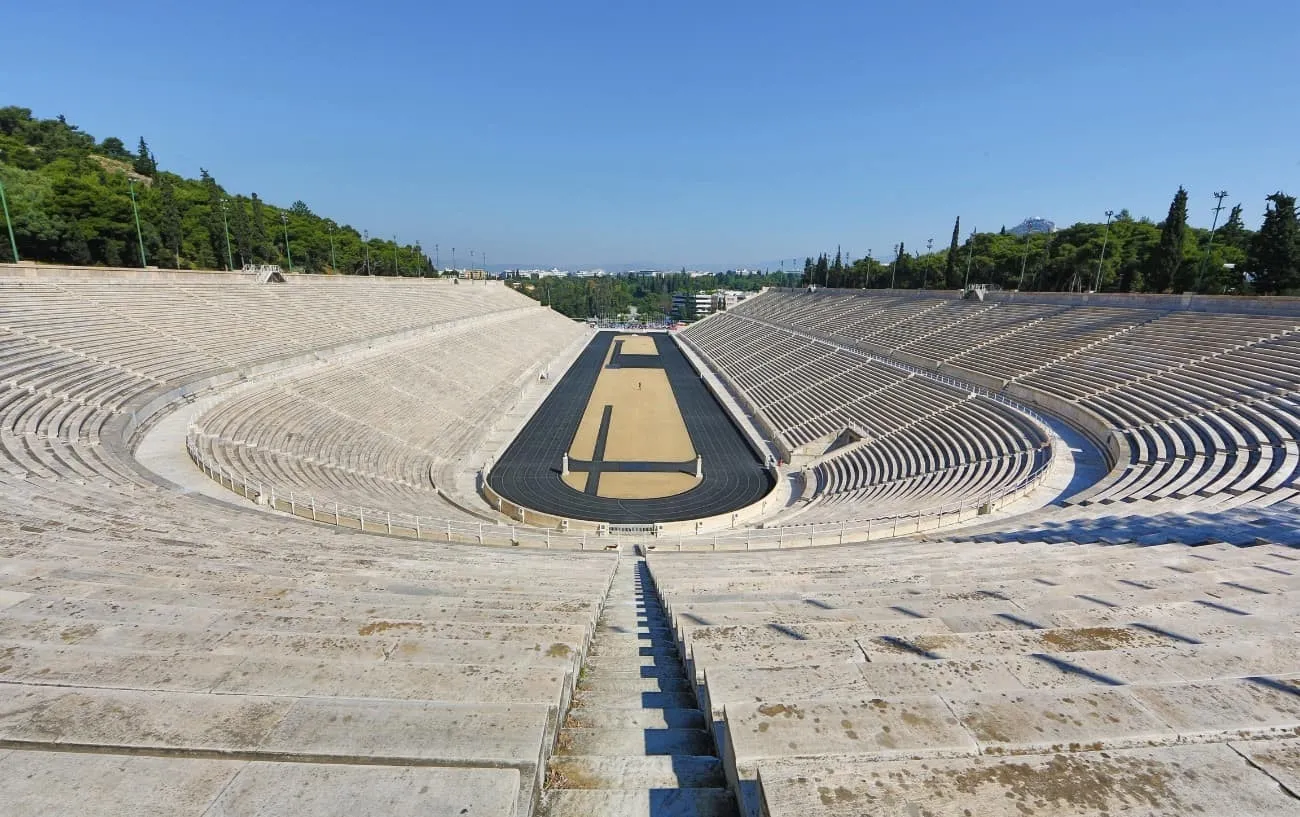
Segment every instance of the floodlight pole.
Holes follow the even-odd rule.
[[[901,255],[901,244],[895,244],[895,258],[891,265],[891,271],[890,288],[892,291],[895,287],[896,281],[896,267]]]
[[[221,201],[221,207],[223,214],[223,222],[227,255],[227,271],[233,271],[233,258],[232,254],[228,222],[228,216],[229,200],[224,198]]]
[[[369,244],[368,231],[363,231],[363,236],[364,238],[363,243],[365,262],[364,264],[367,276],[370,276],[369,253]]]
[[[1099,261],[1093,291],[1098,292],[1100,287],[1100,283],[1104,261],[1105,253],[1108,241],[1108,235],[1110,227],[1114,214],[1114,210],[1107,210],[1105,214],[1107,218]]]
[[[441,275],[440,258],[440,251],[439,244],[435,242],[435,270]]]
[[[288,217],[286,212],[281,212],[281,218],[284,231],[284,235],[286,247],[286,254],[288,265],[288,270],[291,274],[293,271],[292,258],[289,240],[289,234],[287,228]]]
[[[394,268],[394,276],[399,276],[398,263],[398,249],[397,236],[395,233],[393,236],[394,250],[393,254]]]
[[[1026,231],[1026,241],[1025,250],[1022,257],[1022,269],[1017,287],[1017,291],[1022,290],[1024,278],[1027,268],[1027,261],[1030,249],[1032,235],[1032,231]]]
[[[415,260],[417,275],[422,279],[424,268],[422,251],[418,239],[414,246]]]
[[[928,261],[926,266],[923,269],[923,283],[921,289],[923,290],[927,288],[928,280]],[[932,253],[932,247],[934,240],[932,237],[927,240],[927,259]]]
[[[7,204],[4,187],[2,182],[0,182],[0,206],[3,210],[14,262],[16,264],[20,263],[19,254]]]
[[[969,239],[970,243],[968,249],[968,261],[966,269],[963,290],[969,288],[969,277],[973,259],[974,240],[977,233],[977,229],[972,229]]]
[[[1202,288],[1205,271],[1208,265],[1219,215],[1223,208],[1222,201],[1229,194],[1225,191],[1219,191],[1214,194],[1217,201],[1214,210],[1214,217],[1204,256],[1198,273],[1197,286],[1197,291],[1200,292]]]
[[[140,250],[142,268],[147,267],[147,261],[143,242],[141,226],[139,218],[137,201],[134,191],[134,180],[128,177],[130,195],[133,207],[133,210]]]

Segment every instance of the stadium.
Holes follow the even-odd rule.
[[[1300,771],[1300,298],[911,290],[773,289],[675,332],[594,331],[497,282],[4,265],[0,270],[0,484],[6,509],[0,568],[0,812],[18,814],[762,815],[1297,814]]]

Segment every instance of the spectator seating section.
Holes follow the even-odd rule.
[[[1294,814],[1295,800],[1281,787],[1300,773],[1300,616],[1300,551],[1278,544],[1117,546],[1011,541],[972,543],[897,541],[801,551],[729,554],[724,560],[704,554],[650,553],[650,568],[703,705],[717,722],[724,766],[744,797],[745,815],[976,814],[982,815],[1143,813]]]
[[[915,373],[893,367],[844,346],[796,334],[745,315],[723,313],[687,329],[685,335],[747,398],[750,404],[783,439],[790,450],[818,454],[845,431],[861,439],[859,444],[825,452],[813,468],[814,492],[812,505],[782,521],[810,524],[895,516],[1003,495],[1046,469],[1051,453],[1045,430],[1002,404]],[[940,301],[909,305],[909,324],[937,311]],[[756,298],[754,310],[772,295]],[[858,324],[854,338],[867,331]],[[907,305],[887,307],[898,313]]]
[[[359,360],[336,363],[306,375],[284,379],[224,401],[197,419],[193,436],[202,449],[204,460],[263,485],[352,505],[403,513],[478,520],[455,505],[441,501],[435,490],[435,474],[467,457],[483,436],[483,425],[512,406],[525,379],[537,378],[539,367],[584,333],[579,325],[547,310],[544,315],[511,313],[504,321],[460,327],[432,338],[419,338],[390,345]]]
[[[0,279],[0,562],[0,773],[4,814],[338,813],[370,810],[383,799],[385,814],[527,815],[535,801],[545,760],[570,697],[616,563],[612,554],[527,551],[416,543],[315,526],[164,488],[137,470],[114,422],[160,394],[210,374],[253,371],[258,364],[349,344],[389,343],[397,333],[465,324],[454,345],[419,351],[415,340],[394,342],[402,354],[326,371],[284,389],[254,392],[270,400],[292,394],[287,411],[308,400],[358,414],[357,390],[392,377],[384,407],[396,413],[403,380],[434,381],[457,358],[475,366],[480,378],[445,378],[448,396],[433,427],[406,429],[407,417],[385,416],[369,438],[394,441],[365,465],[380,474],[403,466],[395,436],[410,431],[421,452],[463,449],[478,412],[505,399],[514,375],[541,360],[569,325],[502,287],[431,282],[291,278],[283,287],[181,275],[154,281],[120,278],[69,281]],[[472,329],[503,325],[530,344],[509,349]],[[356,489],[380,492],[396,481],[372,480]]]
[[[1039,303],[957,301],[950,298],[822,291],[815,294],[776,292],[743,302],[734,311],[706,320],[687,332],[722,370],[743,365],[728,344],[768,341],[768,350],[785,353],[733,381],[761,410],[783,396],[764,391],[755,377],[780,378],[799,360],[781,330],[797,328],[833,342],[879,354],[903,354],[960,375],[963,371],[1065,400],[1093,413],[1127,443],[1130,459],[1117,464],[1105,480],[1072,500],[1084,504],[1136,503],[1161,499],[1219,501],[1225,494],[1268,505],[1297,494],[1300,463],[1300,316],[1228,314]],[[872,470],[883,483],[890,472],[875,463]],[[944,444],[936,440],[931,446],[938,455]]]

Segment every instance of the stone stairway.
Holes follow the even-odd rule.
[[[698,707],[694,690],[685,676],[672,632],[643,559],[624,559],[618,568],[547,773],[540,814],[549,817],[735,817],[737,811],[710,734],[708,720]]]

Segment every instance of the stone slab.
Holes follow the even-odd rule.
[[[0,637],[9,643],[30,646],[56,647],[73,644],[79,644],[94,648],[160,652],[183,651],[206,652],[216,643],[228,635],[227,631],[215,628],[199,629],[131,623],[119,624],[101,621],[40,620],[27,618],[5,617],[0,619]]]
[[[1175,741],[1177,733],[1162,720],[1141,705],[1128,688],[1091,687],[1078,690],[991,694],[967,698],[946,698],[953,711],[984,751],[1007,752],[1055,751],[1072,747],[1142,745]]]
[[[752,702],[760,703],[766,699],[817,700],[869,699],[878,696],[878,691],[864,674],[869,674],[872,665],[860,664],[843,664],[818,666],[779,668],[741,668],[719,667],[706,671],[705,685],[709,702],[715,714],[720,714],[723,705]]]
[[[929,634],[906,637],[883,637],[860,643],[870,661],[887,660],[927,660],[926,656],[942,658],[973,658],[995,655],[1026,655],[1043,652],[1064,653],[1089,650],[1097,651],[1130,647],[1149,647],[1170,646],[1172,641],[1144,630],[1122,627],[1095,627],[1089,628],[1029,630],[1024,629],[991,631],[975,633]]]
[[[392,662],[423,663],[510,664],[540,664],[568,667],[576,662],[582,641],[557,641],[553,640],[515,641],[427,639],[409,637],[398,640],[388,649],[385,660]]]
[[[4,609],[18,604],[30,598],[31,594],[29,593],[0,589],[0,609]]]
[[[320,764],[254,762],[246,765],[202,817],[465,817],[476,814],[485,817],[514,817],[520,782],[519,771],[512,769],[414,768]]]
[[[1146,817],[1185,817],[1190,814],[1280,817],[1298,812],[1295,800],[1224,745],[1193,745],[1189,746],[1003,758],[979,758],[917,762],[856,763],[849,767],[840,759],[830,758],[813,761],[768,761],[760,764],[759,778],[769,817],[860,817],[864,815],[927,815],[931,817],[1023,817],[1042,814],[1057,817],[1102,817],[1129,813]]]
[[[850,755],[867,757],[971,755],[977,751],[977,744],[936,695],[888,699],[861,699],[853,701],[791,701],[728,705],[724,715],[736,763],[745,764],[768,757]]]
[[[280,698],[52,687],[0,684],[0,733],[6,740],[87,746],[217,751],[254,751],[294,704],[291,700]]]
[[[1250,741],[1230,744],[1235,750],[1247,757],[1295,795],[1300,797],[1300,739],[1269,741]]]
[[[554,710],[538,705],[461,705],[415,702],[306,699],[298,701],[260,745],[263,751],[291,754],[298,753],[347,758],[369,758],[491,766],[536,763],[540,757],[544,733]]]
[[[2,812],[8,817],[49,817],[53,815],[76,815],[80,817],[176,817],[180,815],[201,815],[245,764],[236,761],[183,759],[36,751],[14,751],[0,758],[0,779],[4,780]]]
[[[801,640],[823,641],[827,640],[850,641],[873,638],[882,635],[908,636],[916,634],[940,634],[949,632],[947,625],[938,619],[893,618],[872,622],[833,622],[809,621],[791,625],[761,624],[718,626],[705,626],[691,625],[685,617],[678,617],[677,621],[683,642],[690,645],[712,642],[727,642],[749,644],[764,642],[786,644]]]
[[[38,646],[0,647],[0,680],[23,683],[58,684],[117,688],[158,689],[198,692],[212,690],[244,660],[241,656],[205,656],[200,660],[193,654],[150,653],[85,647],[57,648]]]
[[[1212,682],[1132,687],[1130,691],[1135,699],[1175,729],[1181,738],[1215,736],[1227,732],[1236,737],[1282,733],[1294,735],[1300,727],[1300,685],[1280,679],[1259,678]]]
[[[1000,691],[1005,690],[1023,690],[1028,688],[1011,668],[1006,660],[992,659],[952,659],[910,662],[873,662],[861,666],[860,670],[866,681],[874,687],[878,696],[883,697],[929,694],[961,694],[970,690]]]
[[[854,641],[791,641],[779,644],[707,643],[694,645],[691,654],[696,666],[705,669],[711,666],[750,667],[782,667],[831,664],[863,663],[867,660]]]
[[[344,663],[307,658],[293,659],[249,658],[223,678],[216,688],[219,692],[306,697],[380,698],[403,700],[436,700],[448,702],[517,703],[559,705],[566,672],[565,667],[456,664]]]

